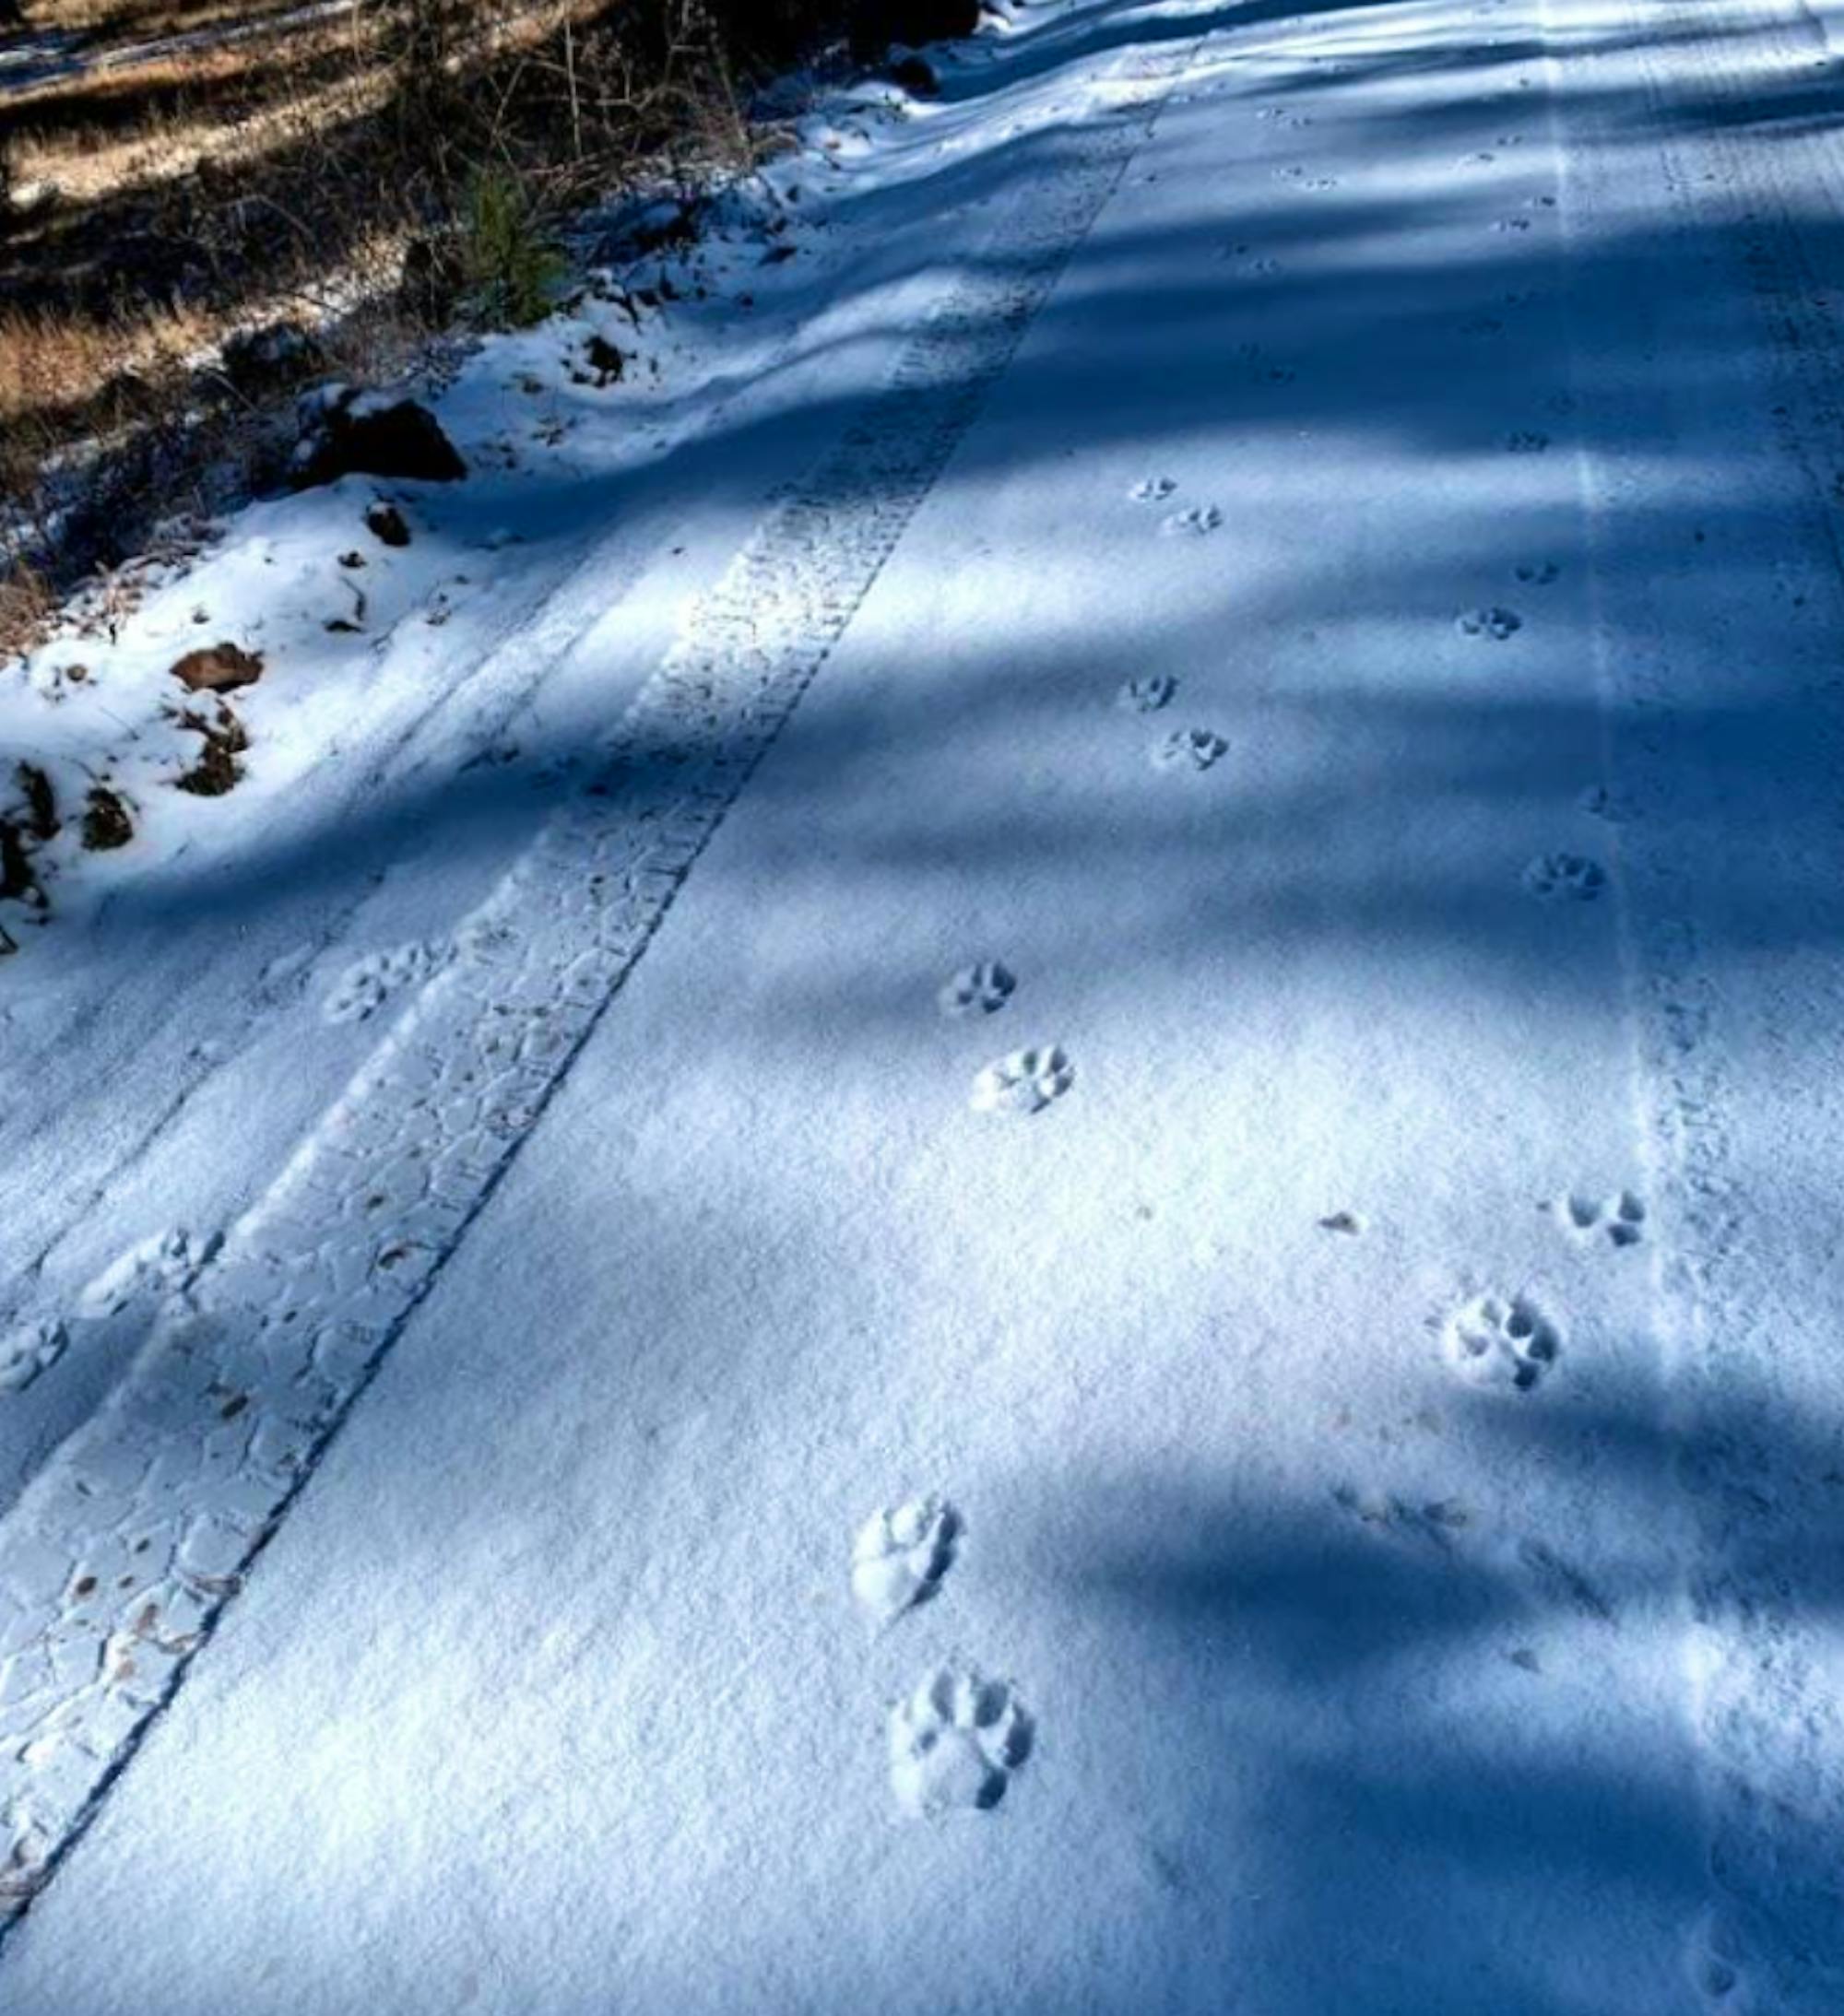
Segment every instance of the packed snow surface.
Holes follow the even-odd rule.
[[[30,2016],[770,2010],[1614,2016],[1844,2010],[1844,1454],[1837,1338],[1844,1160],[1839,215],[1844,182],[1827,13],[1787,0],[1046,0],[937,53],[940,95],[829,86],[791,113],[796,145],[714,205],[698,245],[609,267],[570,313],[477,350],[436,400],[466,483],[337,486],[254,506],[102,588],[0,686],[0,739],[54,796],[0,972],[0,2007]],[[171,666],[220,643],[261,657],[260,677],[219,697],[189,694]]]

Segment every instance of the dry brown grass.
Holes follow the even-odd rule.
[[[152,388],[203,351],[216,333],[211,317],[204,312],[171,307],[148,310],[129,324],[44,312],[0,312],[0,424],[13,429],[93,404],[98,393],[116,378]]]
[[[35,642],[55,610],[56,600],[46,576],[31,565],[22,563],[13,566],[0,581],[0,655],[25,651]]]
[[[252,22],[264,23],[299,10],[301,0],[263,0],[263,4],[252,4],[252,0],[27,0],[24,11],[32,27],[129,44],[218,28],[239,29]]]
[[[701,0],[361,0],[303,20],[299,0],[27,0],[33,23],[87,36],[86,68],[15,93],[6,107],[13,201],[0,180],[0,502],[18,526],[51,524],[43,470],[108,448],[117,473],[105,509],[88,514],[108,548],[120,531],[120,469],[140,467],[148,485],[170,484],[179,414],[209,400],[209,424],[186,432],[184,454],[240,457],[254,472],[274,440],[235,441],[242,394],[212,383],[208,360],[231,331],[288,316],[322,331],[335,370],[368,378],[399,368],[420,332],[396,301],[405,252],[414,238],[453,239],[467,232],[470,193],[483,174],[513,179],[537,230],[637,171],[714,160],[747,166],[757,149],[727,48],[703,18]],[[175,50],[169,39],[219,23],[234,37]],[[822,12],[839,0],[774,0],[772,13]],[[86,558],[68,514],[59,518],[59,547]],[[14,596],[15,630],[33,595]]]

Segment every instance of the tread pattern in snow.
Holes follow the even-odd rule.
[[[1612,682],[1623,712],[1615,745],[1623,873],[1633,897],[1650,1129],[1671,1239],[1660,1277],[1659,1326],[1671,1357],[1674,1476],[1687,1508],[1684,1608],[1691,1719],[1704,1757],[1703,1819],[1712,1906],[1691,1943],[1691,1975],[1703,1995],[1725,2007],[1835,2010],[1844,1990],[1844,1934],[1832,1872],[1844,1814],[1844,1723],[1828,1617],[1795,1569],[1835,1517],[1821,1490],[1792,1473],[1774,1421],[1806,1340],[1804,1313],[1753,1256],[1764,1247],[1734,1127],[1744,1096],[1726,1060],[1743,1005],[1723,997],[1734,924],[1709,906],[1696,869],[1737,817],[1698,769],[1696,654],[1684,644],[1701,612],[1670,605],[1671,588],[1648,582],[1633,598]],[[1778,560],[1789,596],[1836,614],[1844,597],[1844,525],[1838,510],[1839,342],[1814,220],[1835,215],[1841,186],[1828,133],[1762,145],[1757,107],[1812,70],[1823,36],[1803,8],[1746,0],[1715,19],[1682,7],[1632,20],[1632,49],[1656,103],[1699,102],[1709,116],[1665,128],[1658,169],[1676,206],[1654,229],[1680,270],[1696,271],[1719,248],[1724,280],[1754,297],[1773,439],[1782,479]],[[1777,784],[1787,802],[1824,804],[1844,747],[1830,658],[1807,670],[1789,657],[1779,677],[1799,681],[1800,750],[1779,752]],[[1613,453],[1595,488],[1597,522],[1656,504]],[[1632,438],[1631,404],[1599,417],[1607,439]],[[1727,477],[1746,496],[1748,471]]]
[[[606,772],[521,857],[329,1114],[185,1292],[168,1304],[124,1381],[30,1485],[0,1529],[0,1930],[27,1907],[172,1691],[326,1444],[504,1171],[740,789],[828,655],[1199,47],[1200,35],[1131,59],[1116,75],[1129,88],[1059,168],[1012,197],[971,277],[947,293],[901,354],[881,394],[751,538],[628,713]]]

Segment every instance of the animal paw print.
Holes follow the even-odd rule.
[[[452,953],[447,946],[414,941],[385,951],[370,955],[349,967],[324,1005],[324,1019],[332,1024],[367,1020],[395,994],[425,982],[446,963]]]
[[[1155,475],[1144,478],[1133,486],[1128,494],[1131,501],[1141,503],[1152,503],[1163,501],[1173,496],[1177,489],[1176,480],[1166,475]]]
[[[1744,1946],[1739,1930],[1713,1909],[1706,1912],[1694,1930],[1685,1952],[1686,1970],[1701,2004],[1726,2016],[1752,2016],[1759,2005],[1749,1990]]]
[[[1466,612],[1458,619],[1456,626],[1460,634],[1472,638],[1495,642],[1507,641],[1522,628],[1522,619],[1517,613],[1507,608],[1494,607]]]
[[[1208,730],[1191,728],[1175,730],[1153,746],[1150,759],[1154,769],[1163,772],[1203,772],[1212,767],[1226,753],[1228,745],[1223,737]]]
[[[1566,1232],[1582,1243],[1603,1233],[1614,1245],[1625,1248],[1640,1243],[1648,1215],[1644,1202],[1631,1191],[1623,1190],[1615,1197],[1603,1200],[1591,1199],[1572,1192],[1551,1207]]]
[[[180,1227],[147,1238],[126,1251],[85,1286],[77,1299],[77,1315],[94,1320],[114,1316],[136,1303],[157,1301],[183,1292],[215,1255],[221,1241],[219,1232],[198,1238]]]
[[[1159,711],[1167,705],[1176,694],[1177,681],[1172,676],[1158,674],[1129,678],[1122,685],[1117,695],[1117,706],[1123,711],[1142,713]]]
[[[1551,853],[1533,859],[1523,871],[1522,881],[1527,891],[1539,900],[1548,902],[1593,902],[1604,892],[1607,881],[1605,869],[1598,863],[1585,856],[1564,853]]]
[[[1008,1682],[986,1680],[974,1667],[942,1666],[890,1712],[889,1731],[891,1783],[900,1808],[914,1817],[934,1820],[956,1811],[990,1810],[1005,1797],[1011,1776],[1028,1758],[1034,1737],[1033,1723]]]
[[[1554,561],[1543,560],[1519,563],[1514,570],[1517,580],[1526,585],[1545,586],[1554,584],[1560,577],[1561,569]]]
[[[975,1080],[971,1105],[979,1112],[1034,1114],[1064,1094],[1074,1082],[1073,1066],[1060,1045],[1051,1045],[1017,1051],[982,1069]]]
[[[1508,1385],[1519,1391],[1531,1390],[1559,1356],[1560,1339],[1555,1326],[1528,1297],[1484,1294],[1471,1300],[1448,1318],[1441,1336],[1448,1362],[1460,1375],[1480,1385]]]
[[[53,1320],[29,1323],[0,1340],[0,1392],[17,1392],[24,1389],[60,1358],[67,1346],[67,1335],[63,1323]]]
[[[1204,504],[1169,516],[1162,522],[1160,529],[1163,535],[1171,537],[1195,537],[1208,536],[1221,527],[1223,521],[1222,511],[1215,504]]]
[[[861,1530],[852,1551],[851,1586],[857,1600],[882,1624],[933,1597],[955,1558],[962,1524],[952,1506],[931,1495],[876,1513]]]
[[[1535,454],[1546,452],[1550,444],[1550,438],[1543,432],[1530,430],[1518,430],[1506,436],[1507,452],[1516,454]]]
[[[960,970],[938,991],[938,1005],[944,1015],[958,1018],[976,1013],[992,1014],[1003,1007],[1016,988],[1016,977],[999,961],[986,961]]]

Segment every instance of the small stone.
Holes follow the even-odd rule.
[[[388,547],[400,548],[408,546],[411,540],[409,528],[400,511],[393,504],[380,501],[368,507],[364,519],[367,529],[382,543]]]
[[[253,684],[261,677],[265,664],[260,654],[246,652],[235,643],[221,642],[212,646],[188,653],[172,666],[170,673],[192,691],[225,692]]]

